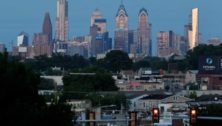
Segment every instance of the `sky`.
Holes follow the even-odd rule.
[[[201,40],[205,41],[211,38],[216,37],[222,39],[222,0],[123,0],[126,10],[129,16],[129,29],[136,29],[138,24],[138,14],[139,10],[143,7],[148,10],[149,17],[149,21],[152,25],[152,31],[153,53],[154,55],[156,52],[156,36],[158,31],[167,31],[172,30],[180,35],[184,35],[184,25],[189,22],[189,17],[192,8],[199,7],[199,30],[201,34]],[[33,34],[36,33],[41,32],[42,25],[45,12],[49,12],[52,21],[54,34],[55,34],[56,3],[57,0],[0,0],[0,43],[6,43],[8,50],[11,50],[11,46],[16,44],[16,37],[22,30],[29,34],[29,43],[31,43]],[[122,0],[69,0],[69,38],[89,34],[90,18],[92,13],[96,8],[100,9],[103,14],[103,16],[107,19],[108,27],[111,37],[113,37],[115,26],[115,16],[119,6]]]

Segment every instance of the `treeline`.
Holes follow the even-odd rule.
[[[108,53],[107,54],[104,59],[101,59],[97,60],[96,58],[92,58],[86,59],[83,57],[79,55],[70,56],[57,54],[52,55],[52,57],[41,56],[37,57],[34,59],[28,59],[24,60],[24,63],[29,67],[36,71],[41,72],[52,73],[52,67],[60,67],[62,70],[67,71],[71,71],[73,70],[85,68],[91,66],[96,66],[100,68],[103,68],[110,71],[110,72],[114,73],[118,72],[122,70],[135,70],[135,71],[142,67],[149,67],[155,70],[163,69],[164,70],[168,70],[168,64],[173,64],[177,66],[178,70],[185,71],[189,69],[198,69],[198,63],[199,57],[204,55],[207,56],[217,56],[222,54],[222,45],[217,46],[209,45],[200,45],[191,50],[188,51],[186,56],[182,59],[176,59],[177,55],[174,55],[167,60],[163,58],[155,57],[145,57],[145,58],[138,61],[133,61],[128,57],[127,53],[118,50],[114,50]]]

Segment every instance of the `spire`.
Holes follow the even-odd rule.
[[[121,0],[121,3],[118,9],[116,16],[117,17],[122,10],[124,12],[127,17],[128,15],[125,8],[123,4],[123,0]]]
[[[52,26],[50,17],[49,12],[46,12],[45,15],[43,23],[42,30],[43,33],[48,35],[49,38],[48,38],[50,42],[52,39]]]

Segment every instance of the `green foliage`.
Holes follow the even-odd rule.
[[[192,99],[196,99],[197,97],[197,93],[194,91],[193,91],[189,93],[187,97]]]
[[[147,57],[143,60],[145,60],[150,63],[150,67],[155,70],[164,69],[162,70],[167,70],[167,66],[168,62],[163,58],[155,57]]]
[[[135,71],[140,69],[141,68],[150,68],[150,61],[145,59],[146,60],[141,60],[137,62],[136,62],[133,64],[133,68]]]
[[[191,69],[198,69],[198,61],[200,56],[221,56],[222,52],[222,44],[218,46],[208,45],[200,45],[196,47],[192,50],[190,50],[187,52],[186,59],[191,66]]]
[[[71,111],[71,106],[67,105],[63,103],[56,103],[58,104],[53,104],[48,107],[45,119],[46,123],[45,122],[46,126],[73,126],[72,121],[72,120],[74,116],[72,112]]]
[[[118,50],[113,50],[106,54],[106,56],[104,60],[104,61],[105,62],[100,64],[104,64],[106,69],[107,69],[113,72],[120,72],[120,70],[127,70],[132,68],[132,64],[133,64],[131,59],[129,58],[128,54],[122,51]]]
[[[119,110],[121,107],[122,104],[125,108],[128,108],[129,107],[129,103],[125,95],[123,94],[118,93],[112,94],[103,94],[95,93],[91,93],[86,97],[91,100],[93,104],[93,106],[103,106],[112,105],[116,105]]]
[[[42,78],[40,80],[40,84],[38,85],[38,89],[43,90],[55,90],[56,89],[56,85],[52,79],[48,79]]]
[[[119,89],[115,86],[115,82],[110,73],[107,72],[103,69],[95,67],[90,67],[88,68],[87,68],[76,71],[74,72],[81,73],[95,73],[95,75],[68,75],[64,76],[63,80],[64,84],[64,91],[68,91],[87,92],[104,91],[115,91]]]
[[[0,93],[0,99],[1,103],[0,112],[1,124],[7,126],[45,126],[54,124],[55,120],[48,120],[51,118],[60,118],[55,122],[58,124],[63,124],[67,126],[71,126],[71,117],[67,106],[63,104],[54,106],[47,107],[43,98],[43,97],[39,96],[37,88],[40,81],[40,77],[32,72],[30,69],[28,69],[22,64],[15,61],[9,61],[7,55],[0,55],[0,80],[1,84]],[[57,116],[53,113],[56,109],[56,113],[64,113]]]
[[[51,73],[56,72],[56,74],[59,72],[53,71],[51,69],[51,67],[60,67],[63,71],[63,69],[68,70],[76,69],[78,68],[82,68],[88,66],[89,66],[89,61],[87,60],[83,57],[79,55],[70,56],[64,55],[54,54],[50,59],[49,57],[42,55],[44,56],[35,57],[35,59],[27,59],[25,60],[25,64],[29,67],[38,72],[47,72]]]
[[[203,108],[206,108],[199,111],[199,115],[204,116],[216,116],[221,117],[222,115],[222,104],[209,104],[211,105],[207,105]]]

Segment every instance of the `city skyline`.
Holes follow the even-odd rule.
[[[203,2],[191,0],[184,0],[178,1],[174,0],[170,0],[166,2],[158,3],[158,0],[142,1],[135,0],[133,1],[128,1],[124,0],[123,3],[129,16],[129,29],[136,29],[138,24],[137,18],[139,9],[144,8],[148,10],[149,22],[152,23],[152,38],[153,42],[154,54],[156,54],[156,37],[158,31],[163,31],[172,30],[181,35],[184,35],[184,25],[188,23],[189,19],[189,15],[192,9],[196,7],[199,8],[200,14],[200,33],[202,33],[202,38],[207,41],[209,39],[213,37],[217,37],[221,38],[221,32],[218,26],[222,19],[218,15],[220,11],[220,6],[221,1],[217,0],[214,0],[210,2]],[[18,6],[13,7],[12,11],[6,11],[11,2],[9,0],[4,2],[0,5],[2,10],[0,13],[3,17],[0,24],[0,42],[5,42],[7,46],[10,50],[11,45],[11,41],[14,41],[14,46],[16,42],[16,36],[22,31],[26,31],[29,35],[29,43],[31,43],[31,40],[34,33],[38,32],[41,27],[42,20],[44,17],[44,13],[48,11],[52,19],[53,31],[53,37],[55,37],[56,0],[44,1],[45,5],[38,5],[43,1],[41,0],[37,3],[33,1],[21,0],[20,3],[12,2]],[[72,38],[77,36],[89,34],[90,18],[91,14],[95,8],[99,8],[103,14],[104,18],[107,18],[108,30],[113,38],[114,31],[115,27],[115,15],[118,8],[121,3],[121,1],[112,2],[111,0],[103,1],[101,0],[87,1],[90,4],[84,4],[87,0],[78,1],[74,2],[69,0],[69,20],[70,24],[69,29],[70,29],[69,38]],[[23,8],[21,7],[25,5],[32,5],[37,4],[33,9],[32,13],[28,12],[31,7]],[[13,14],[12,12],[13,10],[18,10]],[[1,13],[3,12],[7,12],[7,14]],[[22,4],[20,4],[25,2],[27,4]],[[82,6],[81,4],[86,5]],[[166,14],[166,12],[170,12]]]

